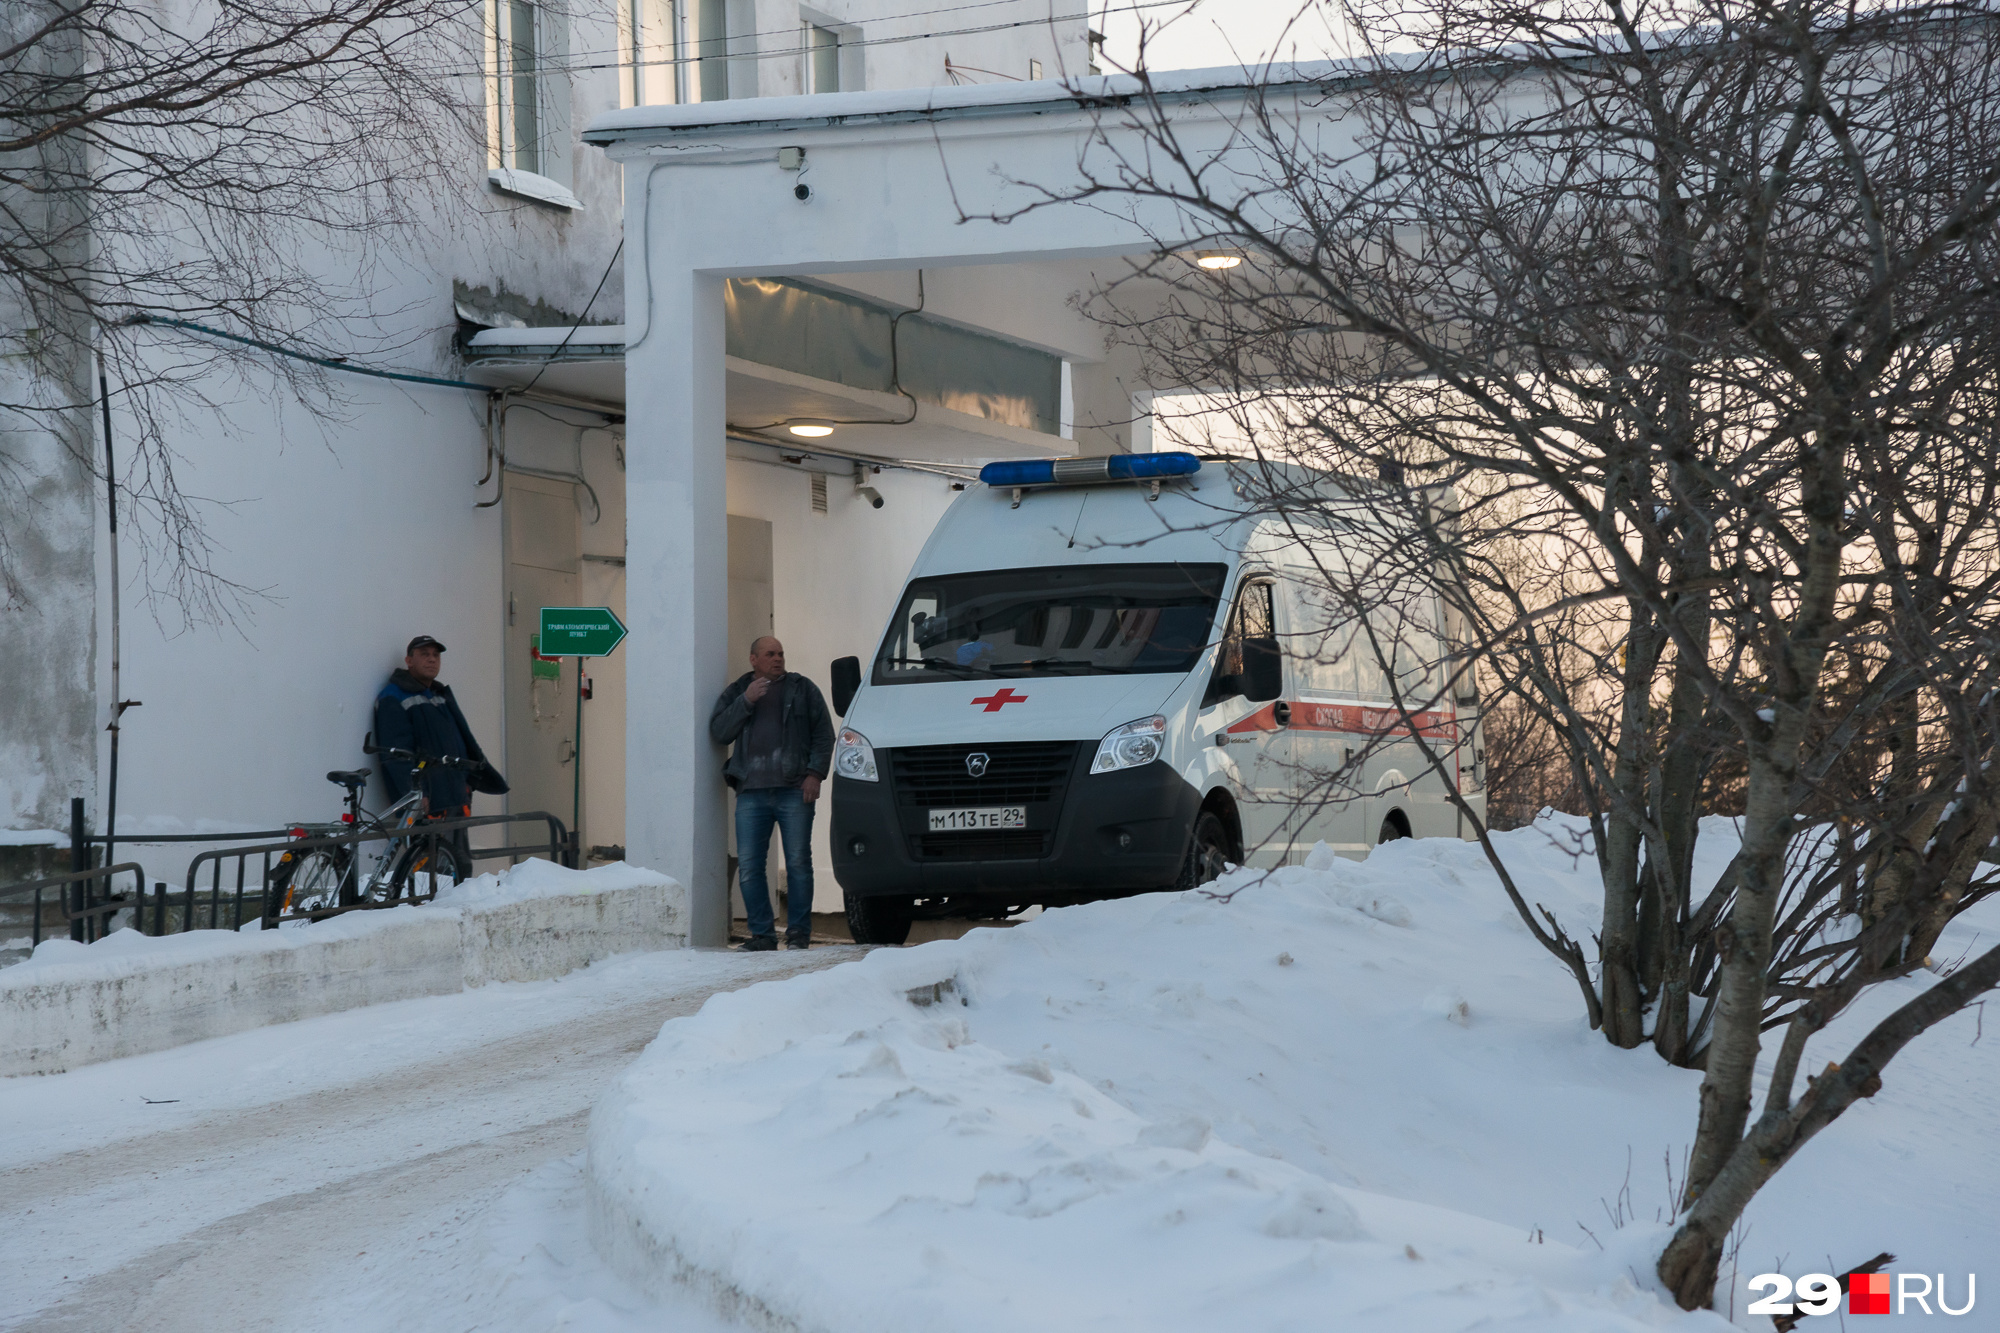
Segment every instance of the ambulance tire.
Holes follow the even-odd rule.
[[[1230,858],[1231,844],[1227,826],[1219,813],[1212,809],[1205,809],[1197,817],[1180,877],[1174,887],[1176,891],[1186,892],[1218,878]]]
[[[846,901],[846,915],[851,937],[858,944],[901,946],[907,940],[912,924],[912,903],[907,899],[892,897],[865,897],[850,894]]]

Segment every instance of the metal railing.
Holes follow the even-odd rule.
[[[577,841],[560,819],[543,811],[429,821],[406,828],[294,837],[275,831],[282,840],[202,851],[190,863],[183,885],[175,889],[162,880],[148,890],[146,873],[139,862],[88,868],[0,887],[0,903],[29,899],[33,915],[31,945],[42,943],[46,898],[53,891],[60,892],[61,914],[70,938],[87,943],[104,935],[111,916],[130,908],[133,928],[156,936],[200,929],[235,929],[260,918],[267,929],[284,920],[311,920],[434,897],[438,878],[422,868],[407,870],[388,896],[281,915],[274,909],[275,871],[287,862],[318,849],[346,848],[357,861],[365,844],[385,844],[377,864],[384,867],[411,844],[429,855],[409,866],[439,865],[439,848],[471,861],[542,856],[573,869],[579,864]],[[533,823],[546,829],[547,839],[495,847],[471,847],[463,835],[472,828]],[[160,841],[215,841],[218,835],[166,835]],[[130,874],[130,890],[114,890],[115,879]],[[365,879],[357,865],[354,882]]]
[[[358,848],[369,843],[392,844],[381,852],[385,861],[398,854],[394,844],[415,845],[428,851],[426,864],[437,865],[440,846],[473,860],[542,855],[574,869],[576,862],[575,840],[558,818],[544,811],[428,821],[408,828],[310,836],[241,847],[214,849],[197,855],[190,864],[185,881],[180,929],[238,928],[260,917],[268,930],[283,920],[317,920],[348,912],[427,900],[435,895],[437,877],[423,870],[409,873],[405,882],[391,885],[393,892],[385,898],[281,914],[274,899],[275,868],[318,849]],[[549,830],[547,841],[487,848],[469,848],[457,836],[468,829],[527,822],[541,823]],[[169,933],[163,912],[153,934]],[[222,925],[225,904],[231,908],[232,925]],[[193,925],[202,915],[205,893],[207,927]],[[253,881],[248,870],[253,858],[261,871]],[[428,882],[428,889],[419,893],[419,878]],[[234,861],[233,877],[224,867]]]
[[[105,934],[105,919],[123,909],[142,906],[146,879],[143,867],[134,861],[111,866],[87,868],[41,879],[0,886],[0,900],[32,898],[32,947],[38,947],[42,939],[45,894],[52,889],[60,889],[63,916],[69,937],[86,943]],[[113,878],[127,873],[133,874],[133,893],[128,895],[113,892]],[[104,890],[101,896],[95,886],[102,880]]]

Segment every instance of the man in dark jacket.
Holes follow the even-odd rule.
[[[735,743],[723,777],[737,792],[736,828],[740,883],[751,937],[745,949],[758,952],[777,948],[766,866],[772,827],[780,829],[786,864],[788,900],[787,947],[809,948],[813,894],[811,835],[814,807],[831,762],[834,738],[831,716],[819,689],[805,676],[787,672],[782,643],[766,635],[750,645],[751,670],[724,690],[713,709],[708,730],[715,744]]]
[[[444,645],[430,635],[420,635],[409,641],[404,667],[395,671],[378,695],[375,706],[374,735],[378,747],[410,751],[433,758],[468,759],[483,765],[486,760],[448,686],[438,682]],[[424,766],[419,779],[430,815],[454,818],[469,813],[469,767],[431,763]],[[399,800],[413,788],[413,762],[384,755],[381,763],[392,800]],[[496,773],[481,788],[490,790],[499,777]]]

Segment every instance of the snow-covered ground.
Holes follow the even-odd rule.
[[[1949,1274],[1954,1301],[1991,1246],[2000,1195],[2000,1059],[1971,1012],[1936,1028],[1891,1065],[1884,1088],[1812,1142],[1753,1208],[1721,1315],[1683,1315],[1656,1293],[1649,1272],[1675,1170],[1691,1132],[1698,1075],[1608,1047],[1582,1024],[1573,982],[1526,936],[1473,846],[1425,840],[1223,884],[1233,898],[1158,896],[1049,912],[1031,923],[899,951],[627,955],[564,978],[377,1006],[42,1078],[0,1081],[0,1329],[423,1330],[725,1333],[718,1300],[768,1326],[829,1330],[1464,1330],[1770,1329],[1743,1309],[1754,1273],[1833,1271],[1888,1249],[1902,1270]],[[1504,836],[1524,889],[1582,932],[1595,920],[1595,876],[1543,828]],[[692,1285],[588,1238],[622,1210],[671,1250]],[[1931,980],[1889,986],[1816,1043],[1812,1066],[1837,1056],[1860,1028]],[[2000,911],[1958,923],[1937,952],[1945,960],[2000,933]],[[1949,1327],[2000,1327],[1981,1311]]]
[[[376,1005],[43,1076],[0,1079],[0,1329],[227,1333],[232,1330],[551,1330],[575,1316],[591,1329],[713,1329],[713,1317],[623,1293],[583,1243],[576,1185],[588,1109],[669,1017],[693,1013],[714,992],[858,956],[854,948],[754,955],[685,950],[622,955],[559,978]]]
[[[1534,1330],[1727,1327],[1728,1316],[1679,1313],[1650,1275],[1695,1112],[1699,1075],[1609,1047],[1585,1027],[1573,981],[1526,936],[1473,845],[1403,840],[1354,865],[1320,852],[1309,866],[1225,880],[1234,897],[1156,896],[1051,912],[1019,928],[871,956],[850,966],[716,997],[698,1016],[671,1024],[593,1114],[590,1168],[600,1238],[622,1271],[665,1292],[673,1269],[721,1308],[749,1309],[774,1326],[835,1330],[1191,1329]],[[1905,1270],[1950,1274],[1955,1293],[1992,1246],[2000,1165],[2000,1057],[1969,1012],[1931,1032],[1891,1066],[1884,1090],[1816,1139],[1754,1206],[1723,1295],[1743,1328],[1771,1327],[1745,1312],[1744,1282],[1759,1272],[1841,1271],[1887,1249]],[[1504,838],[1523,889],[1585,934],[1596,919],[1596,878],[1554,824]],[[1890,986],[1816,1042],[1807,1068],[1837,1057],[1865,1024],[1934,979],[1926,975]],[[1937,956],[1955,957],[2000,915],[1956,925]],[[1727,859],[1728,825],[1710,821],[1708,868]]]

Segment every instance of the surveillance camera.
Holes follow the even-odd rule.
[[[793,192],[796,199],[801,202],[807,202],[812,196],[813,192],[811,186],[802,181],[794,186]]]
[[[868,486],[859,486],[857,490],[857,494],[868,501],[873,508],[878,509],[882,508],[884,504],[884,498],[875,488]]]

